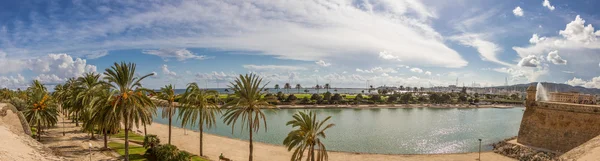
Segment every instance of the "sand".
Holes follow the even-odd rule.
[[[373,154],[364,154],[341,152],[329,152],[329,161],[348,161],[352,160],[369,161],[395,160],[400,161],[417,161],[428,160],[451,161],[460,161],[477,160],[479,153],[445,154],[423,155],[395,155]],[[213,160],[218,160],[218,157],[222,152],[224,156],[236,161],[247,160],[248,156],[248,141],[225,137],[204,133],[204,155]],[[284,161],[289,160],[293,152],[288,152],[285,146],[262,143],[254,141],[254,159],[258,161]],[[199,133],[188,130],[186,136],[183,129],[173,127],[172,136],[172,143],[181,149],[195,154],[199,154]],[[163,143],[167,143],[168,131],[168,126],[154,122],[151,126],[147,126],[148,134],[157,134]],[[506,161],[515,160],[492,152],[481,152],[481,160]]]
[[[17,115],[10,110],[4,111],[5,104],[0,103],[0,111],[3,111],[0,116],[0,161],[27,160],[27,161],[32,160],[64,160],[64,159],[53,154],[51,150],[47,148],[23,132],[23,129],[20,123]],[[6,112],[6,115],[3,114]]]

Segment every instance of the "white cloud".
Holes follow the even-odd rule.
[[[12,76],[6,77],[8,76],[0,76],[0,88],[7,88],[11,89],[22,88],[26,86],[25,78],[20,74],[19,73],[16,77]]]
[[[152,74],[151,78],[157,79],[160,78],[157,72],[154,71],[150,73]]]
[[[427,71],[423,74],[427,75],[431,75],[433,74],[429,71]]]
[[[513,14],[516,16],[520,17],[524,15],[524,11],[522,10],[523,9],[519,7],[521,6],[517,6],[513,11]]]
[[[326,63],[326,62],[322,60],[319,60],[315,62],[316,64],[323,67],[327,67],[331,65],[331,63]]]
[[[401,58],[400,60],[399,56],[394,55],[387,52],[388,51],[384,51],[379,53],[379,57],[386,60],[392,60],[401,61]]]
[[[398,65],[398,67],[403,68],[409,69],[411,67],[407,65]]]
[[[411,72],[420,73],[424,72],[423,71],[422,69],[418,68],[414,68],[410,69]]]
[[[169,76],[173,77],[177,77],[177,76],[176,72],[171,71],[169,70],[167,65],[166,64],[161,67],[163,74]]]
[[[386,73],[382,73],[381,76],[386,77],[388,77],[390,75]]]
[[[316,69],[312,72],[318,73],[319,71],[320,70]]]
[[[558,54],[558,51],[556,50],[549,52],[547,58],[548,61],[551,62],[556,65],[565,65],[567,64],[567,60],[562,59]]]
[[[447,46],[444,41],[444,37],[433,28],[431,21],[437,17],[433,9],[419,1],[412,0],[352,1],[284,1],[275,3],[269,0],[258,0],[244,3],[224,2],[220,0],[205,0],[203,1],[151,1],[141,5],[127,1],[115,2],[119,9],[102,7],[101,11],[105,16],[98,16],[97,4],[84,2],[80,7],[65,8],[65,13],[79,13],[68,16],[81,21],[74,22],[51,19],[38,23],[26,24],[22,28],[8,27],[12,34],[8,36],[0,35],[0,41],[4,43],[0,47],[11,53],[47,53],[76,51],[81,49],[98,50],[103,49],[107,50],[157,48],[155,47],[180,49],[185,53],[181,54],[156,50],[147,50],[147,53],[180,60],[192,59],[202,59],[206,57],[186,53],[182,48],[206,48],[230,51],[250,51],[257,54],[272,55],[278,58],[310,61],[325,60],[344,62],[351,60],[371,58],[378,55],[380,51],[387,51],[401,58],[406,62],[429,66],[449,67],[458,68],[468,64],[459,53]],[[44,17],[60,17],[52,12]],[[94,13],[86,10],[91,7]],[[28,49],[22,50],[13,46]]]
[[[45,84],[58,84],[63,82],[67,80],[65,78],[61,78],[54,74],[41,74],[37,76],[32,79],[37,80]]]
[[[47,76],[51,76],[53,75],[63,80],[73,77],[78,77],[88,72],[96,72],[96,66],[87,64],[87,60],[79,58],[74,59],[70,55],[64,54],[49,54],[46,56],[34,59],[29,59],[27,63],[30,70],[31,70],[37,73],[44,74]]]
[[[538,81],[539,77],[548,73],[549,72],[548,68],[544,68],[543,66],[538,66],[538,68],[522,67],[513,67],[507,68],[509,67],[498,68],[494,68],[493,70],[498,72],[510,74],[511,81],[516,82],[521,81],[525,79],[529,82],[533,82]]]
[[[391,68],[373,67],[375,68],[372,68],[368,70],[366,69],[362,69],[356,68],[356,71],[362,73],[397,73],[397,71],[395,69]]]
[[[19,72],[26,68],[26,62],[23,61],[18,59],[13,59],[9,57],[8,58],[8,54],[0,50],[0,74],[10,73],[15,72]]]
[[[243,68],[245,68],[249,70],[265,71],[266,70],[279,70],[292,71],[303,70],[307,70],[307,68],[299,66],[278,65],[259,65],[249,64],[247,65],[243,65]]]
[[[108,55],[108,51],[106,50],[98,50],[90,51],[86,50],[84,51],[77,51],[72,54],[73,55],[80,57],[85,57],[87,59],[96,59]]]
[[[552,11],[556,8],[550,4],[549,0],[544,0],[542,4],[542,5]]]
[[[522,67],[538,67],[536,66],[540,65],[540,61],[538,59],[535,55],[530,55],[528,56],[523,58],[519,61],[518,65]]]
[[[167,62],[170,58],[174,58],[179,61],[183,61],[185,60],[192,59],[203,60],[208,58],[207,56],[203,55],[197,55],[186,49],[160,49],[156,50],[146,50],[142,51],[142,53],[151,55],[155,55],[160,57]]]
[[[237,79],[238,74],[231,72],[232,73],[218,72],[214,71],[211,73],[198,73],[195,75],[197,80],[203,80],[215,82],[229,82],[235,80],[236,77]]]
[[[497,63],[503,65],[510,66],[511,64],[504,62],[500,60],[496,57],[498,52],[501,51],[501,47],[500,49],[496,44],[489,41],[485,40],[484,35],[478,34],[473,34],[467,33],[465,34],[451,37],[451,39],[459,42],[464,45],[469,46],[476,48],[478,52],[479,52],[482,59],[483,60]]]
[[[560,32],[558,33],[568,40],[579,42],[587,43],[596,41],[597,40],[597,36],[600,36],[600,32],[599,31],[595,32],[593,26],[589,23],[586,27],[585,24],[585,20],[584,20],[578,15],[577,15],[574,21],[573,21],[566,25],[566,26],[565,30],[558,31]]]
[[[547,38],[545,37],[540,37],[536,34],[533,34],[529,41],[530,43],[535,44],[539,43],[540,42],[545,40]]]
[[[567,84],[574,86],[580,86],[588,88],[600,88],[600,76],[598,77],[594,77],[590,80],[582,80],[584,79],[574,77],[574,78],[565,82]]]

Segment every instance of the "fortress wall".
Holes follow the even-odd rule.
[[[523,144],[555,151],[560,152],[566,152],[584,143],[600,134],[600,106],[551,102],[529,102],[524,113],[518,136],[518,142]]]

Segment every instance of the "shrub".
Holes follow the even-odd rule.
[[[143,147],[146,148],[153,148],[159,145],[160,143],[160,139],[156,136],[158,135],[153,135],[151,134],[144,137]]]
[[[180,151],[176,146],[166,144],[168,145],[160,145],[153,148],[148,149],[145,155],[149,161],[189,161],[191,157],[192,156],[188,153],[184,151]]]
[[[297,97],[293,94],[292,94],[288,96],[287,99],[288,102],[292,102],[297,100]]]

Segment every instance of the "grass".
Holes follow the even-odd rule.
[[[146,150],[146,149],[140,146],[132,145],[130,143],[129,148],[129,159],[132,161],[143,161],[147,160],[143,156]],[[108,146],[122,156],[125,155],[125,150],[124,146],[126,146],[122,143],[112,142],[110,142],[109,141]]]
[[[140,146],[130,144],[129,151],[129,159],[132,161],[143,161],[147,160],[144,156],[146,149]],[[108,145],[111,149],[115,150],[116,152],[122,156],[126,154],[125,153],[124,144],[122,143],[113,142],[109,142]],[[203,158],[196,155],[194,155],[193,157],[192,155],[191,161],[208,161],[208,160]]]
[[[144,136],[133,132],[129,132],[129,137],[128,139],[133,141],[142,142],[144,141]],[[124,139],[125,138],[125,134],[123,130],[120,131],[120,132],[114,135],[113,136],[113,137],[120,138]]]

